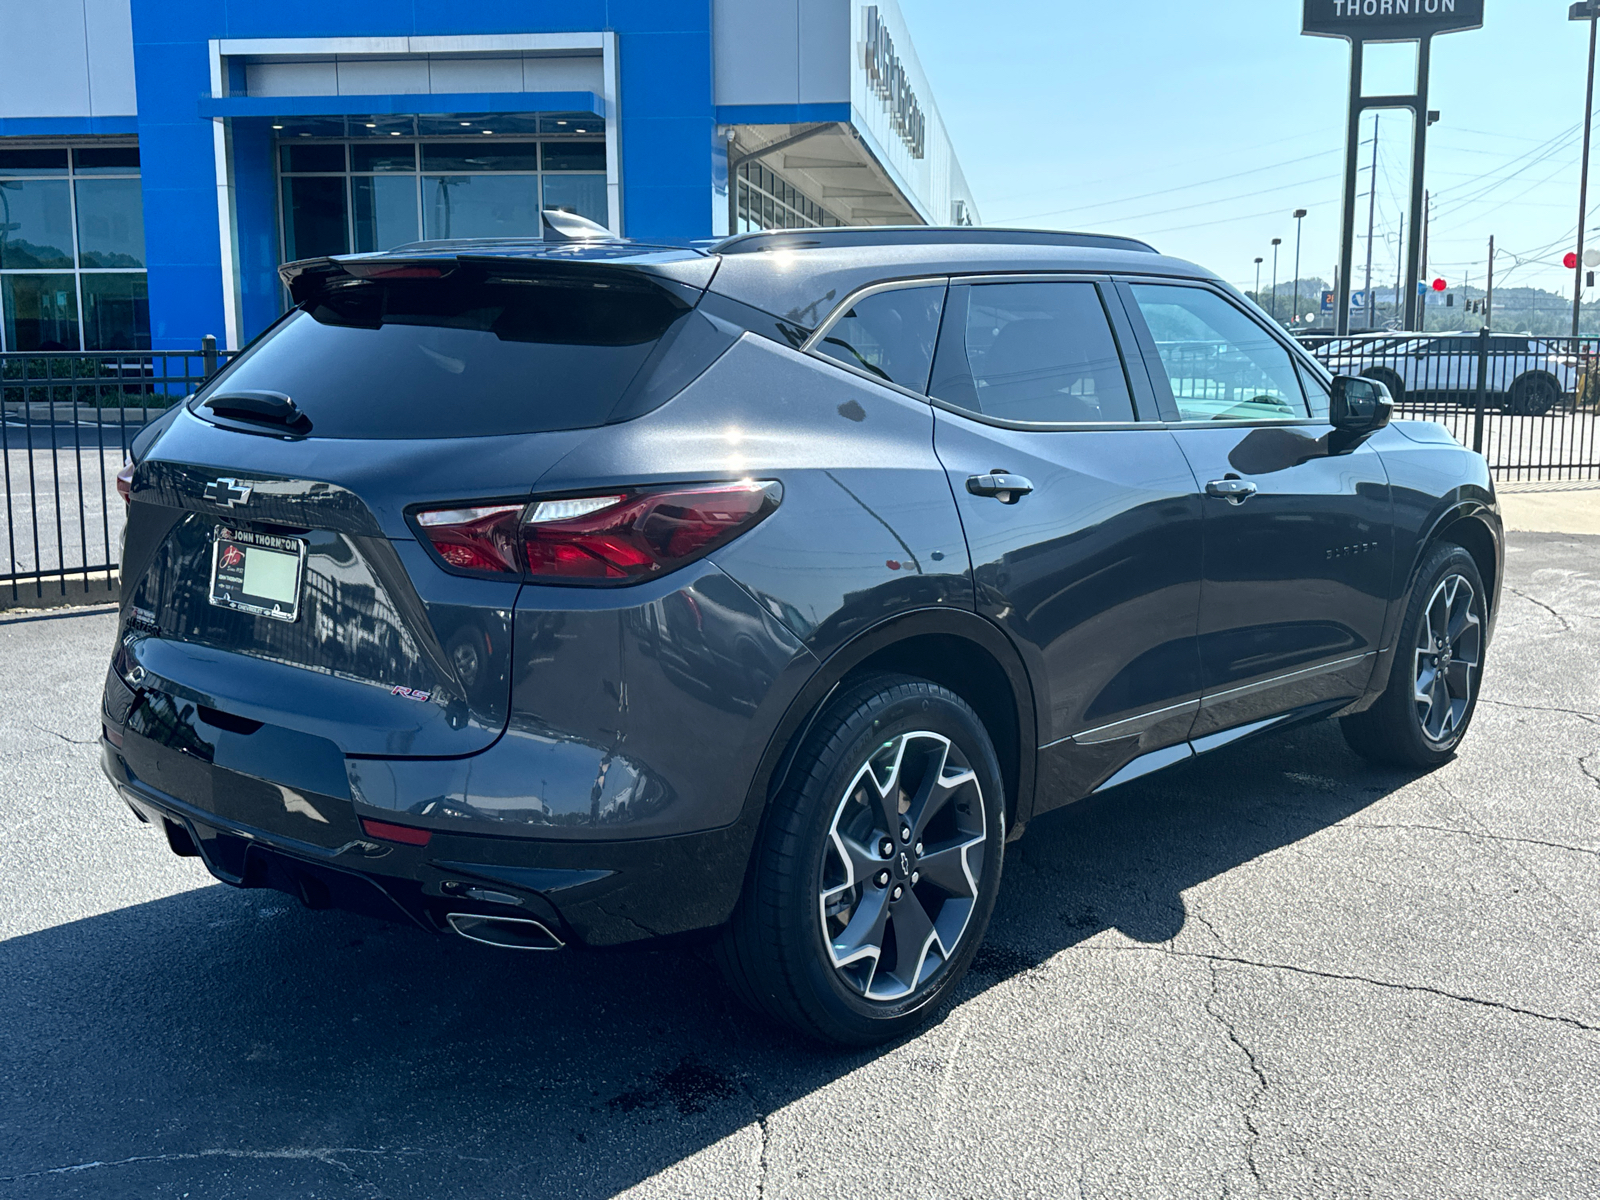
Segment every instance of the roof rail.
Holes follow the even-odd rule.
[[[712,252],[725,255],[786,249],[845,248],[873,246],[978,244],[983,245],[1040,245],[1158,253],[1151,245],[1133,238],[1111,235],[1043,230],[978,227],[908,226],[853,226],[752,232],[731,237],[706,247]]]

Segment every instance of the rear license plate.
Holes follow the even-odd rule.
[[[253,613],[273,619],[292,622],[297,619],[307,546],[303,539],[253,533],[219,526],[214,535],[210,598],[210,604]]]

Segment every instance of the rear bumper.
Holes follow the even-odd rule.
[[[256,780],[211,767],[212,785],[203,805],[156,787],[129,767],[125,733],[123,748],[102,737],[102,767],[112,786],[142,821],[166,825],[176,851],[197,853],[214,877],[235,887],[275,889],[294,896],[311,908],[336,908],[413,924],[436,933],[449,930],[447,915],[465,913],[538,920],[567,943],[606,946],[709,927],[726,920],[738,898],[753,832],[738,824],[722,830],[677,837],[589,843],[432,832],[425,846],[401,845],[368,837],[345,800],[288,792],[286,806],[298,801],[321,810],[342,804],[344,809],[317,827],[318,841],[297,838],[263,820]]]

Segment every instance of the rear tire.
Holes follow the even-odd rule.
[[[743,899],[718,947],[718,957],[736,996],[806,1036],[847,1047],[872,1045],[903,1035],[929,1019],[959,984],[986,929],[1000,882],[1005,836],[1005,795],[995,750],[980,719],[958,695],[930,682],[902,675],[874,675],[844,689],[827,705],[807,736],[766,816]]]
[[[1416,769],[1431,769],[1449,761],[1466,732],[1475,710],[1484,659],[1486,629],[1485,590],[1475,561],[1465,549],[1452,543],[1438,543],[1428,552],[1398,634],[1395,655],[1387,687],[1378,701],[1366,711],[1341,718],[1342,733],[1353,750],[1374,762]]]
[[[1559,383],[1553,376],[1540,372],[1531,372],[1514,380],[1508,396],[1507,411],[1516,415],[1544,415],[1560,401],[1562,393]]]

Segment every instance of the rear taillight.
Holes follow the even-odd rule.
[[[515,574],[520,572],[517,544],[517,527],[524,505],[499,505],[424,511],[417,515],[418,523],[435,550],[448,565],[464,570]]]
[[[669,572],[710,552],[756,525],[779,506],[782,488],[776,481],[742,481],[536,501],[526,506],[500,505],[429,510],[417,514],[417,524],[445,565],[462,570],[506,575],[523,574],[529,581],[602,585],[626,584]]]
[[[125,462],[116,474],[115,478],[117,491],[125,504],[131,505],[131,490],[135,466],[130,457],[125,457]]]

